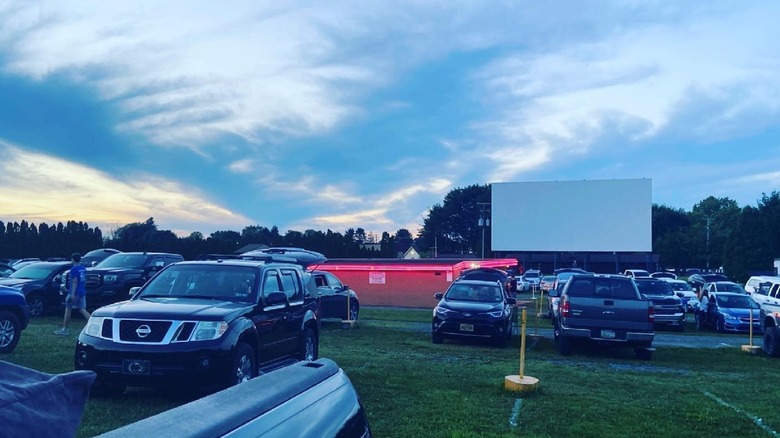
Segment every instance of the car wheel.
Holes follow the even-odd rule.
[[[763,349],[765,353],[769,356],[774,357],[780,357],[780,330],[776,327],[767,327],[765,330],[763,340]]]
[[[239,343],[236,348],[236,352],[234,357],[232,366],[228,375],[228,382],[230,386],[236,385],[247,381],[255,377],[255,368],[256,370],[254,352],[250,346],[244,343]]]
[[[725,333],[726,331],[725,326],[725,322],[723,318],[721,316],[717,321],[717,332],[721,333]]]
[[[634,350],[636,358],[640,360],[651,360],[652,356],[652,351],[648,349],[640,348],[638,348]]]
[[[8,311],[0,310],[0,353],[4,354],[13,351],[18,343],[21,335],[21,326],[19,320],[16,315]]]
[[[571,354],[573,349],[572,346],[572,340],[568,337],[559,335],[558,346],[559,354],[562,355],[567,356]]]
[[[300,347],[299,358],[301,360],[313,361],[317,359],[318,355],[317,350],[317,340],[314,333],[313,329],[307,329],[302,339]]]
[[[442,344],[443,342],[443,336],[434,332],[432,334],[432,343],[435,344]]]
[[[39,294],[33,293],[26,297],[26,298],[30,312],[30,317],[37,317],[43,315],[44,311],[44,304],[43,300]]]
[[[359,305],[356,300],[351,300],[350,309],[349,320],[353,321],[357,321],[358,320],[359,312]]]
[[[99,379],[95,381],[90,390],[90,395],[93,395],[97,397],[105,397],[118,396],[123,394],[127,385],[106,382]]]

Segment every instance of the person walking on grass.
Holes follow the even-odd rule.
[[[80,264],[81,256],[78,252],[71,255],[71,261],[73,265],[69,272],[70,285],[66,285],[68,288],[68,293],[65,300],[65,311],[62,328],[54,332],[57,335],[65,336],[70,333],[68,327],[71,317],[72,310],[77,309],[85,319],[89,319],[91,315],[86,309],[86,291],[85,287],[86,277],[86,268]]]

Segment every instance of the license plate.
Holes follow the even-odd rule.
[[[615,332],[612,330],[601,330],[601,337],[607,339],[614,339],[615,337]]]
[[[122,370],[123,374],[142,375],[150,375],[150,360],[137,360],[127,359],[123,361],[123,366]]]
[[[474,331],[474,327],[473,324],[460,324],[460,331],[467,332],[472,332]]]

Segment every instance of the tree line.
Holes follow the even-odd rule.
[[[406,229],[398,229],[394,235],[384,231],[380,237],[366,234],[364,228],[350,228],[345,233],[313,230],[280,232],[276,226],[269,228],[259,225],[246,226],[241,232],[229,230],[212,232],[208,237],[196,231],[185,237],[179,237],[169,230],[159,230],[152,217],[143,222],[124,225],[105,237],[99,227],[92,228],[85,222],[70,221],[50,226],[43,222],[37,226],[27,221],[0,223],[0,258],[43,257],[65,257],[76,251],[83,253],[101,247],[115,248],[121,251],[155,251],[180,253],[187,259],[193,259],[202,254],[215,253],[219,254],[232,253],[249,244],[302,247],[323,253],[330,258],[393,258],[413,244],[423,257],[450,255],[481,255],[484,226],[480,226],[480,219],[490,218],[491,185],[473,185],[451,190],[440,203],[430,208],[416,237]],[[780,257],[780,192],[774,191],[768,195],[764,193],[754,206],[739,207],[734,199],[709,197],[695,204],[690,211],[657,204],[652,204],[652,238],[653,252],[659,254],[662,267],[680,269],[693,267],[714,269],[723,268],[727,276],[744,281],[751,273],[772,271],[774,258]],[[484,235],[486,257],[505,256],[491,251],[489,228]]]

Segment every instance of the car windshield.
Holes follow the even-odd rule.
[[[445,298],[449,300],[460,301],[482,302],[493,303],[501,302],[503,299],[503,295],[501,290],[498,286],[466,284],[455,284],[447,291]]]
[[[540,273],[535,271],[528,271],[522,276],[525,278],[538,278],[540,277]]]
[[[648,271],[642,270],[632,270],[633,274],[636,276],[648,277],[649,275]]]
[[[651,296],[662,296],[673,295],[674,292],[667,282],[660,280],[637,280],[636,284],[639,291],[642,295]]]
[[[101,268],[131,268],[138,269],[143,268],[148,259],[148,255],[138,254],[115,254],[108,257],[98,264],[97,266]]]
[[[13,273],[9,276],[10,278],[27,279],[40,280],[46,278],[55,270],[61,266],[57,265],[53,265],[41,263],[34,263],[23,267]]]
[[[544,276],[542,279],[543,282],[547,283],[551,283],[555,281],[556,279],[556,277],[554,276]]]
[[[705,282],[708,282],[725,281],[729,279],[723,275],[717,274],[706,274],[701,276],[703,278]]]
[[[734,283],[718,283],[717,286],[718,291],[730,292],[739,293],[746,293],[742,286],[738,284]]]
[[[748,296],[744,295],[717,295],[716,300],[719,307],[726,308],[739,308],[743,309],[758,308],[758,304],[754,301]]]
[[[692,289],[691,285],[686,282],[669,282],[670,287],[675,291],[692,291]]]
[[[173,265],[162,271],[148,282],[138,297],[142,298],[163,297],[186,297],[247,302],[255,302],[256,296],[255,292],[256,288],[257,270],[248,266],[212,265],[194,265]]]

